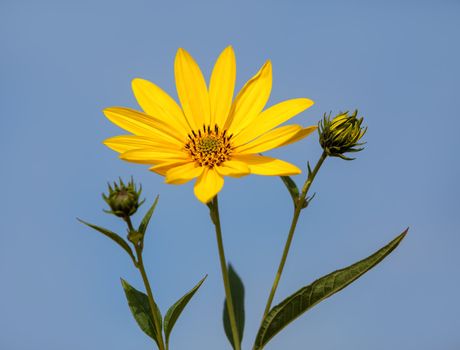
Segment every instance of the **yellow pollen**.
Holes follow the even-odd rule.
[[[184,148],[189,154],[192,159],[200,166],[205,166],[212,168],[219,165],[225,161],[231,159],[232,147],[230,141],[233,135],[226,135],[226,131],[221,132],[216,124],[215,127],[205,126],[201,129],[192,131],[192,133],[188,135]]]
[[[209,136],[207,136],[198,141],[197,150],[202,153],[213,153],[217,151],[218,151],[222,144],[222,142],[220,139]]]

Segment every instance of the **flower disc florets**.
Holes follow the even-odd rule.
[[[190,155],[193,160],[200,166],[204,166],[211,168],[231,159],[232,147],[230,142],[232,135],[228,136],[225,129],[222,133],[216,124],[214,128],[203,126],[203,128],[196,131],[192,131],[192,133],[188,135],[188,139],[185,145],[185,149]]]
[[[327,154],[329,156],[339,157],[346,160],[351,160],[355,158],[344,157],[344,153],[351,152],[358,152],[364,149],[358,147],[361,146],[365,143],[358,143],[368,129],[362,127],[363,118],[357,118],[358,113],[357,109],[352,115],[348,115],[348,112],[338,114],[338,115],[331,120],[329,116],[324,115],[323,120],[319,122],[319,126],[318,130],[320,143],[323,149]]]
[[[109,183],[108,186],[109,192],[108,196],[104,194],[102,195],[104,199],[110,207],[112,211],[106,211],[119,217],[125,218],[129,217],[135,213],[139,207],[145,200],[139,202],[139,199],[142,189],[141,185],[138,191],[132,179],[130,181],[126,186],[120,178],[118,185],[115,181],[112,187]]]

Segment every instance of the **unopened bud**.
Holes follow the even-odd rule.
[[[104,199],[110,207],[112,211],[105,211],[120,217],[125,218],[129,217],[135,213],[139,207],[145,200],[139,202],[139,199],[142,189],[140,185],[138,191],[136,187],[132,178],[126,186],[120,178],[119,183],[114,182],[113,187],[108,183],[108,188],[109,192],[108,195],[102,194]]]
[[[367,128],[362,127],[363,118],[357,118],[358,112],[357,109],[352,115],[348,115],[348,112],[338,114],[338,115],[331,120],[329,116],[324,115],[323,120],[319,122],[318,132],[320,144],[328,156],[339,157],[346,160],[350,160],[355,159],[344,156],[345,153],[362,151],[364,149],[359,147],[365,144],[359,142],[367,130]]]

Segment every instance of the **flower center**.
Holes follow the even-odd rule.
[[[208,154],[209,153],[214,153],[219,150],[219,149],[222,145],[222,140],[217,138],[211,137],[208,136],[199,140],[197,146],[197,150],[202,153]]]
[[[203,128],[196,131],[192,131],[192,133],[188,135],[188,138],[185,144],[185,149],[190,155],[193,160],[200,166],[205,166],[212,168],[231,158],[232,148],[230,141],[233,135],[227,136],[225,129],[222,133],[216,124],[212,130],[210,126],[203,126]]]

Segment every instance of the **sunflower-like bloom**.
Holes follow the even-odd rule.
[[[241,177],[249,174],[268,175],[295,175],[301,172],[299,168],[284,161],[260,155],[263,152],[298,141],[313,132],[318,127],[312,126],[304,128],[299,125],[278,126],[313,105],[313,101],[305,98],[292,99],[277,104],[263,111],[270,95],[272,84],[272,69],[271,62],[267,61],[255,76],[248,81],[233,101],[236,73],[236,63],[233,49],[229,46],[219,56],[213,69],[208,88],[200,68],[188,52],[183,49],[178,49],[174,67],[177,92],[182,108],[163,90],[151,82],[141,79],[133,79],[132,86],[134,94],[144,112],[122,107],[111,107],[104,110],[105,115],[110,121],[132,134],[113,137],[104,141],[105,145],[119,153],[121,159],[131,162],[151,165],[150,170],[164,176],[167,184],[182,184],[197,178],[193,191],[200,202],[207,203],[223,188],[224,176]]]

